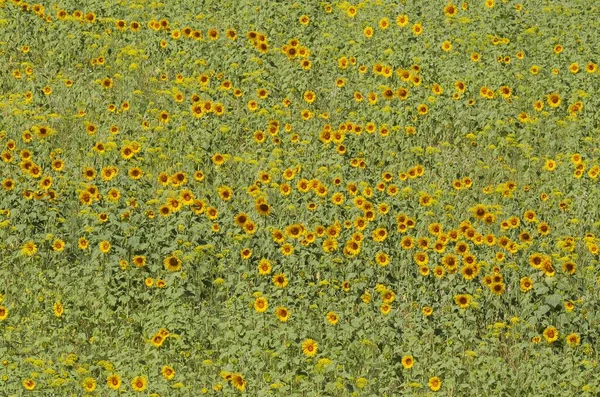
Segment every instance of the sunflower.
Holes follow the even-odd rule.
[[[211,159],[214,164],[218,166],[222,165],[225,161],[225,155],[219,153],[215,153],[212,157]]]
[[[93,378],[89,377],[87,379],[86,377],[82,383],[82,386],[86,391],[91,393],[92,392],[96,389],[97,385],[95,380]]]
[[[129,169],[128,174],[129,177],[134,180],[138,180],[142,177],[144,173],[143,170],[138,167],[134,167]]]
[[[396,24],[401,27],[405,27],[409,23],[409,19],[407,15],[400,15],[396,17]]]
[[[122,382],[121,377],[117,374],[113,374],[107,377],[107,385],[109,389],[114,390],[119,390],[121,386]]]
[[[231,374],[230,380],[232,385],[238,390],[242,392],[244,392],[247,384],[241,374]]]
[[[575,333],[570,333],[572,334],[567,335],[565,339],[569,347],[575,347],[580,344],[580,339],[581,341],[579,334]]]
[[[401,362],[403,366],[405,369],[409,369],[413,367],[414,363],[414,359],[412,355],[407,355],[402,357]]]
[[[395,299],[395,293],[391,290],[387,290],[382,293],[382,301],[385,303],[392,303]]]
[[[533,280],[532,280],[528,277],[526,276],[520,279],[520,288],[522,292],[526,292],[530,291],[533,287]]]
[[[327,313],[326,318],[328,322],[332,325],[336,325],[339,321],[339,317],[335,312],[331,311]]]
[[[461,272],[462,275],[465,280],[470,280],[474,279],[477,275],[477,270],[476,266],[470,264],[466,264],[466,265],[462,267]]]
[[[78,247],[83,250],[87,249],[89,246],[89,241],[84,237],[82,237],[78,239]]]
[[[436,278],[443,278],[445,274],[445,270],[443,266],[439,266],[439,265],[435,267],[434,266],[433,273]]]
[[[559,334],[558,330],[554,327],[553,326],[549,326],[543,331],[543,335],[548,344],[555,342],[559,338]]]
[[[170,334],[168,330],[164,328],[162,328],[156,333],[159,335],[160,335],[165,338],[169,336]]]
[[[254,308],[256,312],[260,313],[264,313],[268,308],[268,302],[266,298],[264,297],[257,297],[255,300],[254,304]]]
[[[531,210],[526,210],[523,215],[523,217],[524,221],[529,222],[535,222],[536,220],[536,215],[535,211]]]
[[[493,282],[490,286],[490,288],[491,292],[498,296],[502,295],[505,291],[505,284],[502,282]]]
[[[164,205],[160,207],[159,210],[160,215],[165,217],[171,214],[171,209],[168,205]]]
[[[423,32],[423,28],[421,23],[417,23],[413,25],[412,29],[413,33],[415,36],[419,36]]]
[[[289,237],[293,238],[298,239],[304,235],[306,230],[305,231],[305,227],[301,224],[293,224],[286,227],[285,232]]]
[[[284,307],[280,306],[276,308],[275,313],[280,322],[284,322],[288,321],[291,316],[291,315],[288,309]]]
[[[557,93],[550,93],[547,98],[547,102],[550,107],[555,108],[559,107],[561,103],[561,96]]]
[[[190,111],[193,117],[197,118],[201,118],[205,113],[201,104],[195,104],[190,107]]]
[[[316,355],[318,348],[318,343],[312,339],[306,339],[302,344],[302,350],[305,356],[310,357],[312,357]]]
[[[470,305],[472,300],[472,296],[469,294],[459,294],[454,297],[455,303],[462,309],[468,308]]]
[[[421,237],[417,240],[417,244],[420,249],[424,251],[426,251],[429,249],[430,239],[426,237]]]
[[[562,269],[564,273],[571,275],[575,274],[577,267],[577,265],[572,261],[567,261],[563,263]]]
[[[146,262],[146,258],[145,256],[137,255],[132,258],[132,260],[133,264],[137,267],[140,268],[145,266]]]
[[[285,288],[288,284],[288,280],[284,273],[278,273],[273,276],[272,279],[274,285],[279,288]]]
[[[59,252],[63,251],[65,247],[65,243],[64,241],[60,239],[55,239],[52,245],[52,249],[57,252]]]
[[[131,385],[132,389],[137,392],[141,392],[147,389],[147,378],[144,376],[137,376],[132,380]]]
[[[185,189],[180,192],[179,196],[183,205],[192,205],[194,202],[195,198],[194,193],[189,190]]]
[[[425,252],[417,252],[414,256],[414,258],[413,258],[416,264],[421,267],[427,266],[427,265],[429,262],[429,257],[427,253]]]
[[[259,214],[263,216],[268,216],[271,212],[271,206],[263,199],[261,200],[257,200],[256,205],[256,209]]]
[[[432,205],[434,203],[433,198],[432,196],[426,193],[422,193],[419,197],[419,204],[424,207],[428,207]]]
[[[58,171],[59,172],[63,170],[65,165],[64,161],[59,159],[57,159],[52,162],[51,166],[54,171]]]
[[[389,28],[390,24],[389,19],[385,17],[383,18],[381,18],[378,24],[379,28],[383,30]]]
[[[9,311],[5,306],[0,306],[0,321],[4,321],[8,317]]]
[[[89,13],[85,14],[84,18],[87,22],[92,23],[96,21],[96,15],[92,12],[87,12]]]
[[[380,310],[383,315],[387,315],[391,312],[392,308],[391,304],[385,303],[383,303],[380,308]]]
[[[179,171],[173,174],[169,179],[171,184],[176,187],[181,186],[187,184],[188,180],[187,174],[184,172]],[[167,185],[168,183],[164,181],[164,178],[165,174],[163,173],[159,175],[159,182],[165,186],[165,182]]]
[[[34,242],[33,241],[29,241],[24,244],[21,249],[21,254],[25,256],[32,256],[37,252],[37,248]]]
[[[382,227],[375,229],[372,233],[372,237],[374,242],[381,242],[385,241],[388,235],[388,233],[386,229]]]
[[[99,249],[102,253],[106,254],[110,251],[111,247],[111,245],[109,241],[104,240],[99,243]]]
[[[384,267],[386,266],[390,263],[390,259],[389,255],[384,252],[378,252],[376,255],[375,259],[378,265]]]
[[[172,272],[179,271],[181,268],[182,261],[176,256],[174,255],[170,255],[163,260],[163,262],[165,269]]]
[[[241,212],[234,216],[234,222],[237,226],[242,227],[243,227],[245,223],[249,221],[249,217],[246,213],[242,212]]]
[[[352,18],[355,17],[358,11],[358,9],[354,6],[349,6],[346,11],[346,14],[350,17]]]
[[[553,49],[553,50],[555,54],[559,54],[563,51],[564,47],[560,44],[556,44]]]
[[[288,243],[281,245],[280,252],[285,256],[289,256],[293,254],[294,252],[294,246]]]
[[[82,172],[85,179],[89,181],[93,180],[96,176],[96,172],[93,168],[89,167],[85,167]]]
[[[410,236],[406,236],[401,239],[400,245],[403,249],[408,250],[412,249],[415,245],[414,243],[414,239]]]
[[[538,225],[537,229],[540,234],[543,235],[548,235],[550,232],[550,226],[545,222],[540,222]]]
[[[243,248],[240,253],[242,260],[246,260],[250,258],[252,255],[252,250],[251,250],[248,248]]]
[[[579,64],[577,63],[571,63],[569,67],[569,71],[574,74],[578,73],[580,70]]]
[[[64,311],[63,303],[57,302],[53,304],[53,312],[55,316],[59,318],[63,315]]]
[[[431,377],[428,382],[429,389],[435,392],[439,390],[440,390],[442,382],[439,377]],[[491,0],[486,0],[489,1]]]
[[[114,84],[112,79],[107,77],[101,81],[101,84],[103,88],[108,89],[112,88]]]
[[[172,380],[175,375],[175,370],[170,366],[166,365],[162,367],[161,372],[162,376],[167,380]]]
[[[570,313],[571,312],[574,310],[575,306],[575,304],[571,301],[567,301],[564,303],[565,311]]]
[[[24,388],[27,390],[31,391],[35,389],[36,385],[35,381],[31,379],[24,379],[22,383]]]
[[[556,168],[556,163],[554,160],[550,159],[549,159],[547,160],[546,160],[543,169],[549,171],[554,171]]]

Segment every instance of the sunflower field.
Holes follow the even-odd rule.
[[[251,0],[54,0],[33,4],[21,0],[0,0],[0,396],[382,396],[597,396],[600,392],[600,67],[600,2],[579,0],[369,0],[346,2]]]

